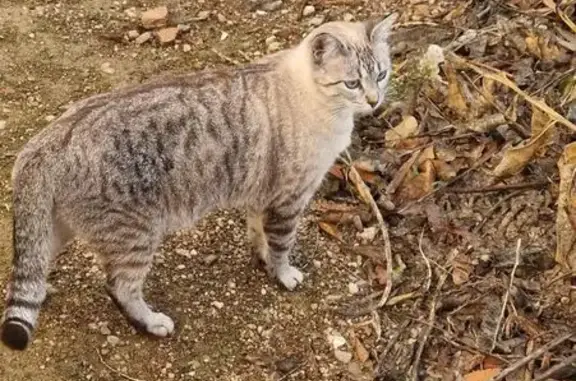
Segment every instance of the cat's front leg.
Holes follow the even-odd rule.
[[[290,264],[289,257],[295,241],[297,224],[303,209],[301,203],[284,203],[277,206],[268,208],[265,212],[263,217],[263,229],[265,236],[268,249],[268,262],[266,266],[268,273],[275,278],[289,290],[293,290],[297,285],[303,281],[303,274],[296,268]]]

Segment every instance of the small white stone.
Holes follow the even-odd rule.
[[[345,15],[344,13],[343,19],[344,21],[349,22],[353,20],[355,16],[350,13],[346,13]]]
[[[148,41],[152,38],[152,33],[150,32],[145,32],[143,33],[135,39],[135,42],[140,45]]]
[[[100,332],[101,334],[106,336],[111,335],[111,330],[105,325],[104,325],[100,327]]]
[[[130,30],[127,34],[128,38],[131,40],[137,39],[140,34],[137,30]]]
[[[112,335],[108,335],[110,336],[107,336],[107,341],[110,345],[115,346],[119,344],[120,343],[120,339],[116,336]]]
[[[181,264],[177,266],[177,270],[182,270],[186,268],[186,266],[182,264]]]
[[[315,13],[315,7],[312,5],[308,5],[304,7],[302,14],[305,17],[309,16]]]
[[[225,23],[227,20],[225,16],[220,13],[218,13],[217,16],[217,20],[221,23]]]
[[[334,354],[337,360],[343,363],[348,363],[350,362],[352,358],[352,354],[349,352],[336,349],[334,352]]]
[[[182,48],[183,52],[185,52],[186,53],[191,51],[192,49],[191,45],[187,44],[183,44]]]
[[[348,284],[348,290],[351,295],[354,295],[358,293],[359,292],[359,288],[357,284],[352,282]]]
[[[220,40],[223,41],[228,38],[229,34],[226,32],[222,31],[221,33]]]
[[[214,301],[210,304],[213,306],[218,309],[222,309],[224,307],[224,303],[218,301]]]
[[[309,24],[312,26],[317,26],[321,25],[324,21],[324,16],[318,16],[309,20]]]
[[[102,72],[103,72],[106,74],[114,74],[115,72],[115,70],[114,70],[109,62],[106,62],[102,64],[100,68]]]
[[[208,11],[200,11],[197,15],[196,20],[203,21],[208,19],[210,15],[210,12]]]

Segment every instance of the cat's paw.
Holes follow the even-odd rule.
[[[298,284],[302,283],[304,277],[302,273],[296,268],[292,266],[288,265],[280,268],[276,270],[276,276],[280,283],[282,283],[287,289],[291,291],[295,289]]]
[[[174,329],[174,323],[172,319],[168,316],[162,313],[154,313],[147,319],[146,326],[146,330],[151,334],[160,337],[166,337],[173,333]]]

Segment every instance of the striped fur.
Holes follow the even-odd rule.
[[[295,240],[298,219],[336,157],[349,143],[354,117],[370,113],[383,102],[390,66],[386,35],[394,19],[390,17],[378,23],[328,23],[311,32],[299,45],[246,66],[166,78],[96,96],[80,101],[28,142],[18,156],[13,172],[14,234],[14,263],[2,325],[2,341],[12,349],[24,349],[30,341],[41,306],[46,296],[46,280],[52,258],[73,238],[80,238],[99,252],[107,275],[107,292],[131,323],[146,332],[163,337],[173,333],[174,323],[168,316],[151,310],[144,300],[142,286],[151,266],[153,254],[167,234],[189,226],[214,208],[234,207],[247,209],[249,234],[253,248],[269,273],[291,291],[303,280],[303,274],[289,263],[289,255]]]

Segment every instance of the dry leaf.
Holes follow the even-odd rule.
[[[507,78],[505,73],[494,68],[487,69],[475,63],[469,62],[454,54],[451,54],[451,59],[472,69],[486,78],[494,80],[508,87],[524,98],[528,102],[542,111],[546,113],[555,121],[575,131],[576,131],[576,125],[558,113],[544,102],[537,99],[529,95],[518,87],[514,82]]]
[[[482,133],[486,133],[491,131],[495,129],[499,126],[508,123],[504,115],[500,113],[495,114],[487,115],[470,123],[465,125],[468,129],[474,131]]]
[[[433,146],[429,146],[424,149],[421,152],[417,160],[417,166],[420,168],[423,164],[426,161],[435,159],[434,148]]]
[[[576,234],[571,222],[571,216],[576,215],[576,210],[574,209],[576,194],[574,187],[574,175],[576,168],[576,141],[565,147],[562,155],[558,162],[560,178],[559,193],[557,202],[558,206],[556,224],[556,236],[557,245],[555,258],[558,263],[572,271],[576,271]]]
[[[534,156],[543,154],[546,146],[550,141],[553,136],[555,121],[551,120],[548,114],[538,108],[533,106],[533,111],[531,123],[532,133],[532,137],[528,142],[524,141],[517,146],[509,149],[505,152],[501,161],[494,170],[494,176],[501,178],[511,176],[519,172],[531,161]]]
[[[575,33],[576,33],[576,25],[565,12],[564,12],[557,6],[555,1],[553,0],[543,0],[542,2],[549,8],[558,14],[559,16],[570,29]]]
[[[443,181],[448,181],[452,179],[457,176],[457,172],[454,167],[447,163],[443,161],[439,160],[433,160],[433,164],[438,178],[439,179]]]
[[[362,363],[363,363],[367,361],[369,357],[369,353],[363,345],[359,339],[359,338],[355,337],[354,343],[353,343],[355,358]]]
[[[343,180],[344,179],[343,166],[338,164],[334,164],[329,170],[329,173],[338,178],[339,179]]]
[[[462,92],[461,85],[460,86],[461,81],[458,77],[456,72],[453,66],[449,62],[445,66],[448,83],[447,105],[454,111],[461,116],[465,116],[467,114],[468,108],[466,101]]]
[[[419,199],[429,193],[433,190],[433,184],[436,178],[434,166],[431,160],[427,160],[422,165],[423,168],[422,172],[414,176],[405,179],[400,188],[397,194],[398,199],[406,201]]]
[[[388,146],[393,147],[397,145],[398,141],[408,138],[415,135],[418,130],[418,123],[416,119],[412,116],[407,116],[397,126],[385,132],[385,138]]]
[[[341,235],[336,226],[330,223],[322,221],[319,221],[318,224],[321,229],[328,234],[333,237],[337,239],[338,241],[343,242],[342,236]]]
[[[469,279],[474,267],[470,262],[467,257],[462,254],[460,254],[454,258],[452,262],[452,273],[451,273],[454,284],[458,286],[466,283]]]
[[[356,187],[362,199],[366,204],[370,204],[371,200],[373,199],[369,189],[364,182],[358,172],[354,167],[350,167],[349,176],[352,182]]]
[[[488,357],[485,357],[483,362],[482,365],[484,369],[497,369],[502,367],[502,366],[506,364],[501,360],[495,357],[491,356],[486,356]]]
[[[469,373],[468,374],[464,376],[464,381],[488,381],[493,377],[500,373],[501,372],[501,368],[491,368],[493,369],[488,369],[480,370]]]

